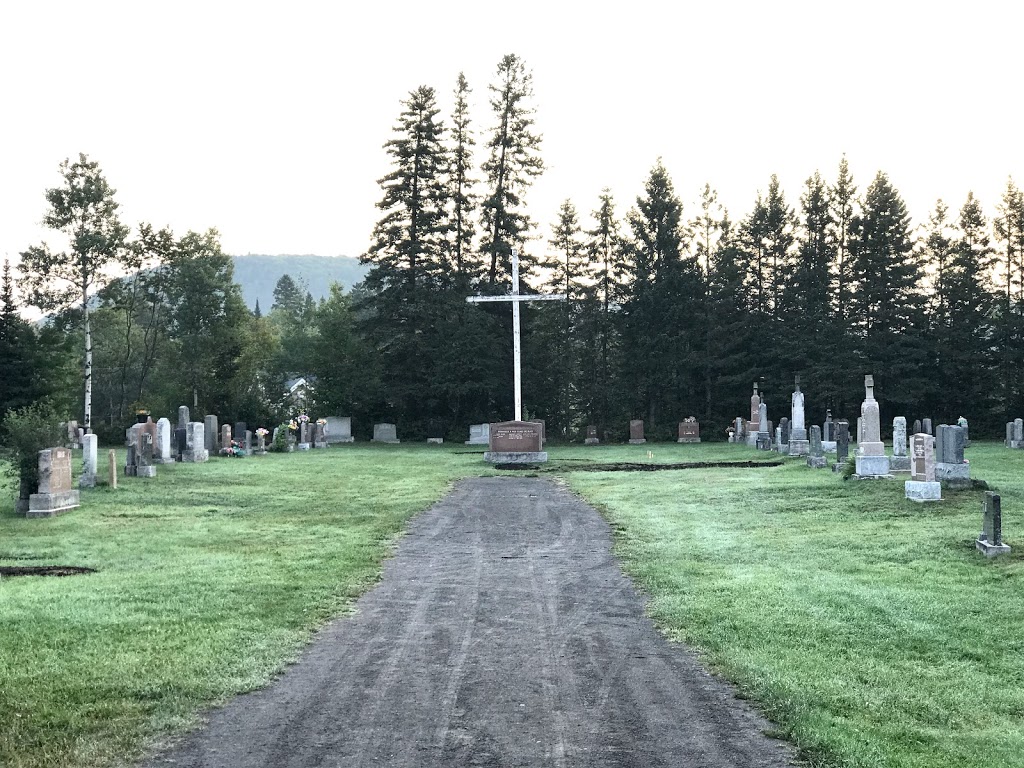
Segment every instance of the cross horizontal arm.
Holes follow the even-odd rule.
[[[500,302],[504,301],[513,302],[533,301],[556,300],[566,300],[566,294],[554,294],[552,295],[516,295],[494,296],[471,296],[466,298],[467,302],[473,303],[488,302]]]

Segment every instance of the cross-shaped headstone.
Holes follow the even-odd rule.
[[[511,253],[512,279],[511,294],[502,296],[488,296],[480,295],[467,297],[467,302],[475,303],[486,302],[511,302],[513,310],[513,353],[514,375],[514,420],[522,421],[521,371],[520,303],[527,301],[564,300],[568,297],[564,294],[552,294],[534,295],[520,294],[519,289],[519,262],[517,250],[513,249]]]

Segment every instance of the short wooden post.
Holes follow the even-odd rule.
[[[117,487],[117,468],[116,451],[112,449],[109,452],[109,481],[110,487],[116,489]]]

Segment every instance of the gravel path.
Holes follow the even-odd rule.
[[[792,765],[793,749],[762,734],[771,725],[734,696],[733,688],[706,673],[690,652],[661,638],[643,612],[643,603],[610,554],[610,529],[594,509],[551,481],[525,478],[481,478],[461,481],[450,495],[417,518],[386,567],[382,583],[358,601],[356,615],[330,623],[296,663],[266,689],[241,696],[209,715],[209,724],[146,765],[152,768],[252,768],[494,766],[660,766],[765,768]]]

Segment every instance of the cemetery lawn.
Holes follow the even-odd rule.
[[[658,472],[570,472],[564,475],[570,487],[600,509],[614,529],[616,555],[650,600],[648,611],[668,635],[701,651],[708,664],[738,684],[742,694],[756,700],[812,765],[853,767],[971,768],[1024,767],[1024,453],[993,443],[968,448],[973,474],[1002,494],[1004,535],[1014,552],[989,562],[973,546],[981,526],[982,490],[943,491],[943,503],[920,505],[904,499],[902,481],[843,481],[827,470],[811,470],[795,458],[779,468],[687,470]],[[727,446],[732,456],[757,454],[741,446]]]
[[[649,612],[670,637],[686,642],[758,704],[815,766],[1024,767],[1024,453],[985,443],[968,449],[973,474],[1001,491],[1010,556],[987,562],[972,546],[981,524],[981,490],[945,492],[942,504],[918,505],[904,499],[901,481],[847,481],[794,459],[779,467],[688,469],[654,472],[580,471],[590,465],[777,460],[742,446],[653,444],[634,446],[550,446],[551,462],[537,474],[560,479],[600,509],[613,528],[617,556],[650,600]],[[96,573],[70,577],[11,577],[0,582],[0,765],[16,768],[71,768],[130,764],[149,746],[190,727],[208,705],[264,685],[297,654],[315,629],[345,610],[379,578],[381,564],[411,516],[438,500],[459,477],[488,474],[480,447],[359,444],[306,453],[162,466],[156,480],[121,478],[121,488],[84,491],[82,507],[53,520],[16,518],[10,490],[0,494],[0,566],[65,565],[95,567]]]
[[[158,739],[194,724],[199,711],[209,704],[264,685],[330,617],[343,613],[379,576],[381,563],[410,517],[443,496],[455,478],[479,472],[479,457],[423,447],[362,445],[293,454],[161,466],[154,480],[121,477],[118,490],[103,487],[82,492],[82,506],[55,519],[28,520],[14,516],[12,490],[0,488],[0,566],[67,565],[95,568],[97,573],[67,577],[14,576],[0,580],[0,765],[10,768],[119,765],[133,762],[152,737]]]

